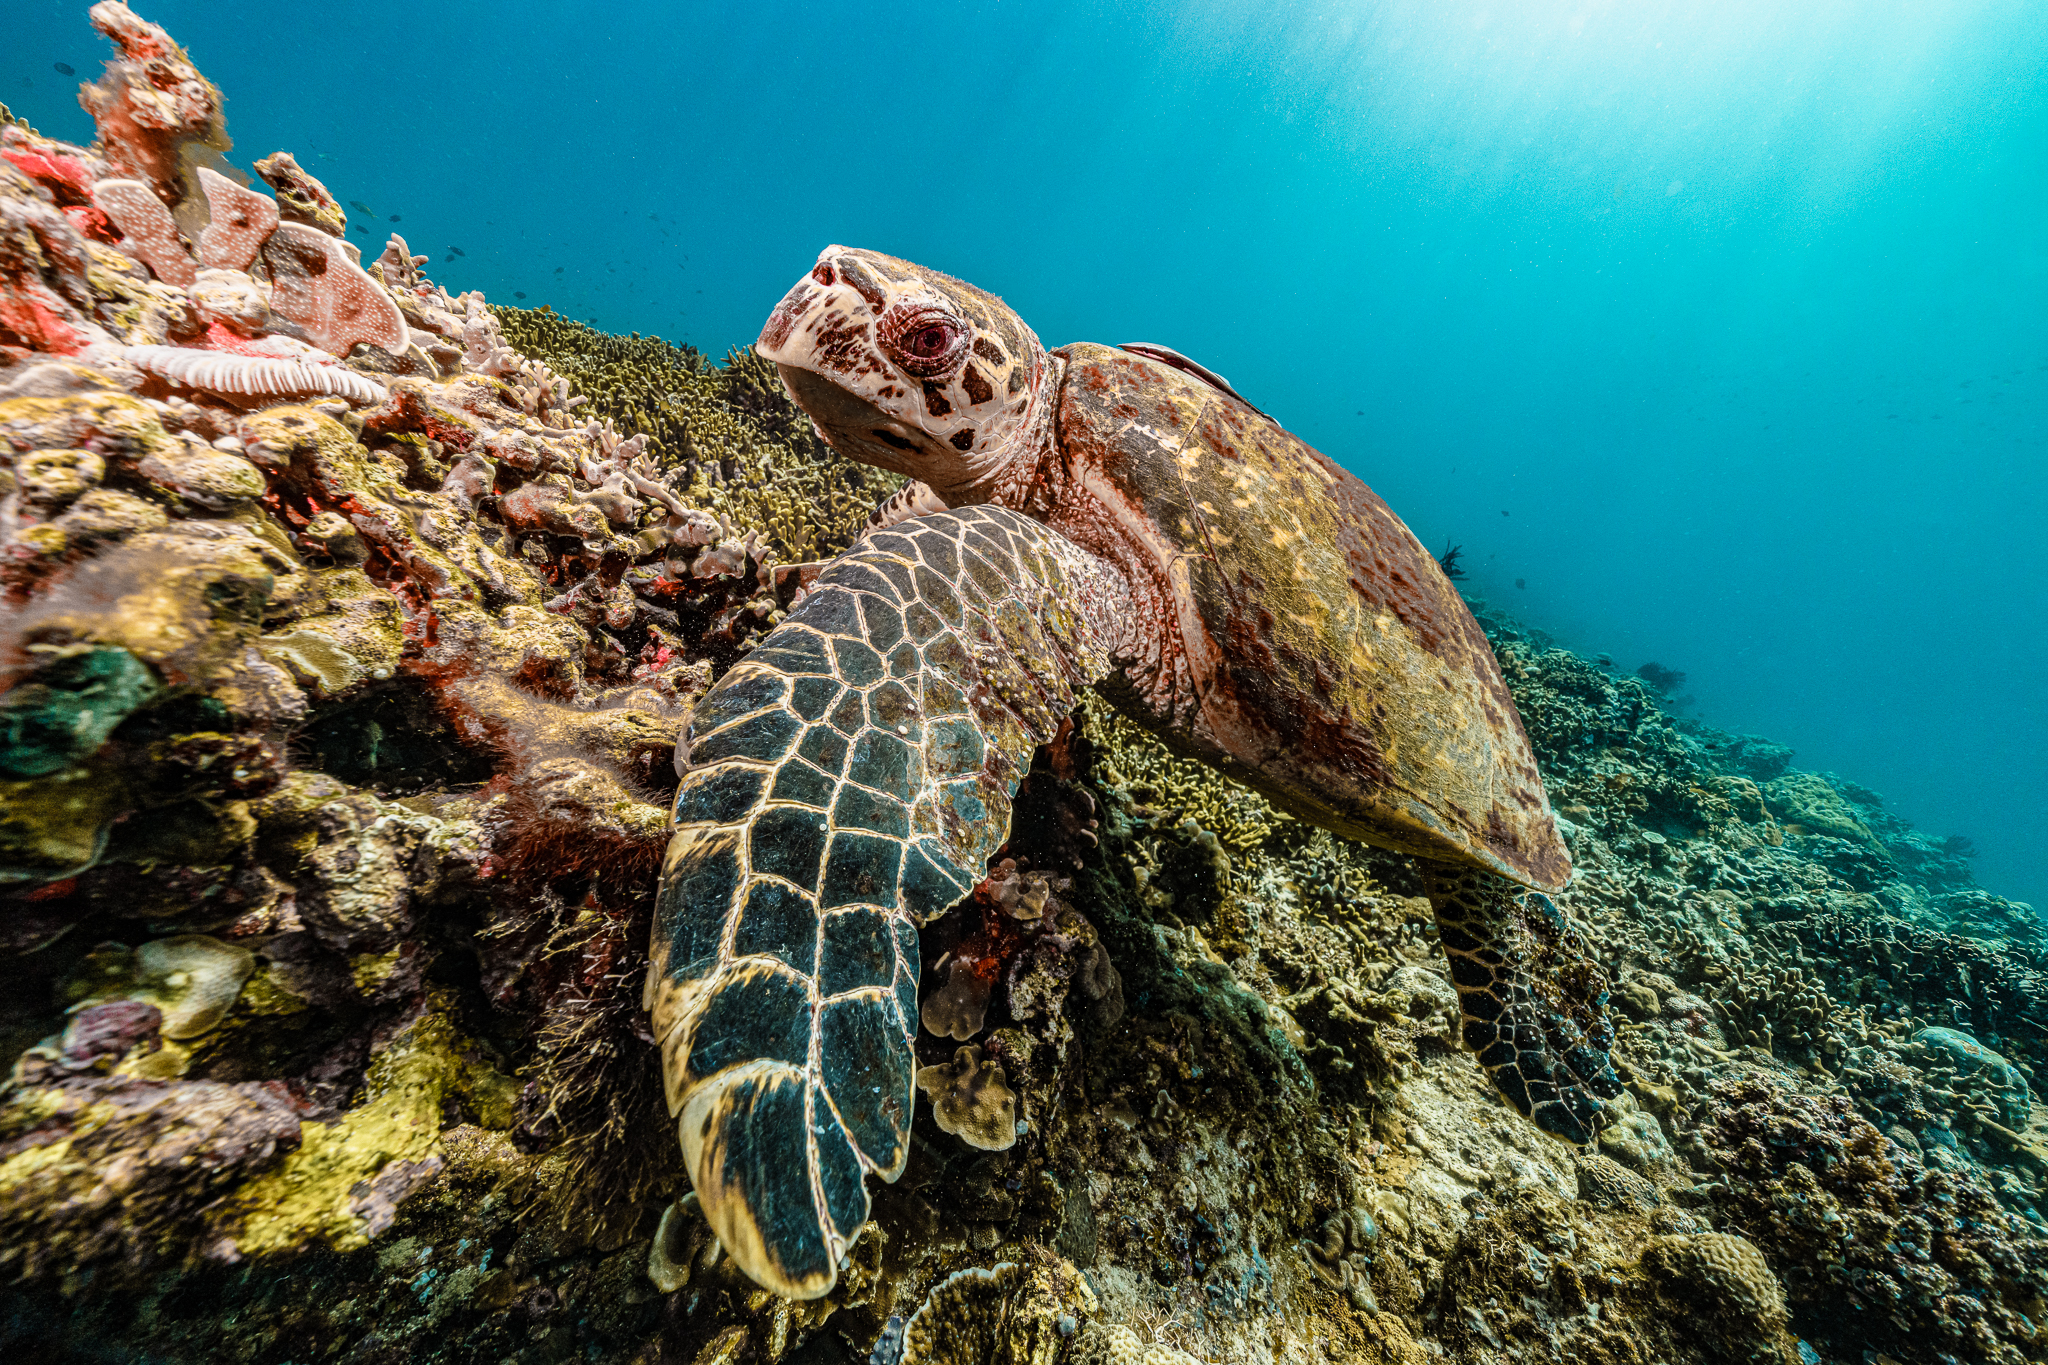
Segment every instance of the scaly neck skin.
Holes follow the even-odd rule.
[[[1015,437],[998,450],[975,462],[975,468],[960,471],[967,476],[958,483],[927,482],[948,507],[991,504],[1015,510],[1042,520],[1044,512],[1057,500],[1062,471],[1055,455],[1055,418],[1059,391],[1066,367],[1063,357],[1048,355],[1033,401]]]

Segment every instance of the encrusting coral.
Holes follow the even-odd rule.
[[[848,547],[895,482],[823,450],[768,368],[448,293],[401,240],[355,262],[335,196],[282,152],[236,173],[216,91],[161,29],[106,3],[93,13],[120,53],[88,98],[101,140],[75,148],[0,118],[0,1023],[12,1072],[0,1102],[0,1345],[11,1359],[614,1361],[872,1360],[1427,1362],[2014,1362],[2041,1357],[2048,1288],[2048,1120],[2030,1093],[2048,1034],[2048,939],[2031,910],[1975,887],[1965,858],[1844,777],[1799,771],[1783,746],[1673,718],[1655,689],[1479,609],[1538,756],[1579,875],[1562,897],[1615,965],[1626,1112],[1579,1152],[1510,1115],[1452,1036],[1456,1011],[1426,907],[1406,865],[1296,821],[1090,703],[1038,756],[983,883],[924,931],[913,1152],[824,1299],[792,1304],[745,1281],[688,1198],[639,1001],[677,737],[703,693],[792,606],[812,563]]]

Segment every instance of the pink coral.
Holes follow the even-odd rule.
[[[271,309],[299,326],[311,341],[338,356],[346,356],[356,343],[365,342],[397,354],[409,346],[409,331],[397,303],[350,258],[340,242],[317,229],[295,222],[282,222],[265,243],[261,254],[271,270],[273,285]]]
[[[90,10],[92,24],[116,44],[121,56],[108,64],[102,81],[82,87],[80,102],[96,122],[107,161],[115,172],[146,182],[165,203],[178,208],[198,190],[189,169],[209,152],[225,152],[230,144],[225,132],[219,91],[197,71],[182,48],[160,27],[142,20],[118,0],[105,0]]]
[[[197,243],[202,264],[214,268],[246,272],[263,243],[278,226],[280,219],[278,205],[271,197],[246,188],[204,166],[197,173],[208,200],[211,221],[201,232]]]
[[[181,287],[193,284],[197,269],[170,213],[153,190],[139,179],[110,179],[99,182],[93,189],[95,202],[121,230],[128,246],[162,281]]]

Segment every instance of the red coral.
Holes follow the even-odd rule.
[[[61,208],[91,204],[91,174],[81,161],[73,157],[21,151],[9,151],[0,154],[24,173],[48,190]]]
[[[66,320],[71,311],[52,291],[38,281],[0,278],[0,352],[17,361],[39,352],[64,356],[74,355],[87,344],[86,337]]]

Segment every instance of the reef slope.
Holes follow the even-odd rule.
[[[92,12],[118,54],[85,97],[101,139],[85,149],[0,124],[0,1044],[0,1346],[10,1359],[313,1362],[1139,1361],[2019,1362],[2048,1356],[2048,1124],[2030,1094],[2048,1026],[2048,941],[2035,914],[1974,884],[1963,843],[1922,836],[1852,780],[1795,769],[1784,746],[1679,719],[1657,689],[1476,605],[1529,730],[1579,873],[1564,895],[1616,970],[1626,1113],[1595,1149],[1571,1149],[1508,1111],[1452,1035],[1456,1005],[1407,865],[1296,822],[1093,705],[1037,761],[987,881],[926,932],[915,1150],[826,1300],[780,1301],[739,1277],[689,1207],[638,1002],[675,739],[697,698],[789,609],[811,563],[846,548],[893,481],[824,450],[766,368],[446,292],[397,236],[363,262],[336,197],[282,152],[235,172],[217,93],[170,38],[114,2]]]

